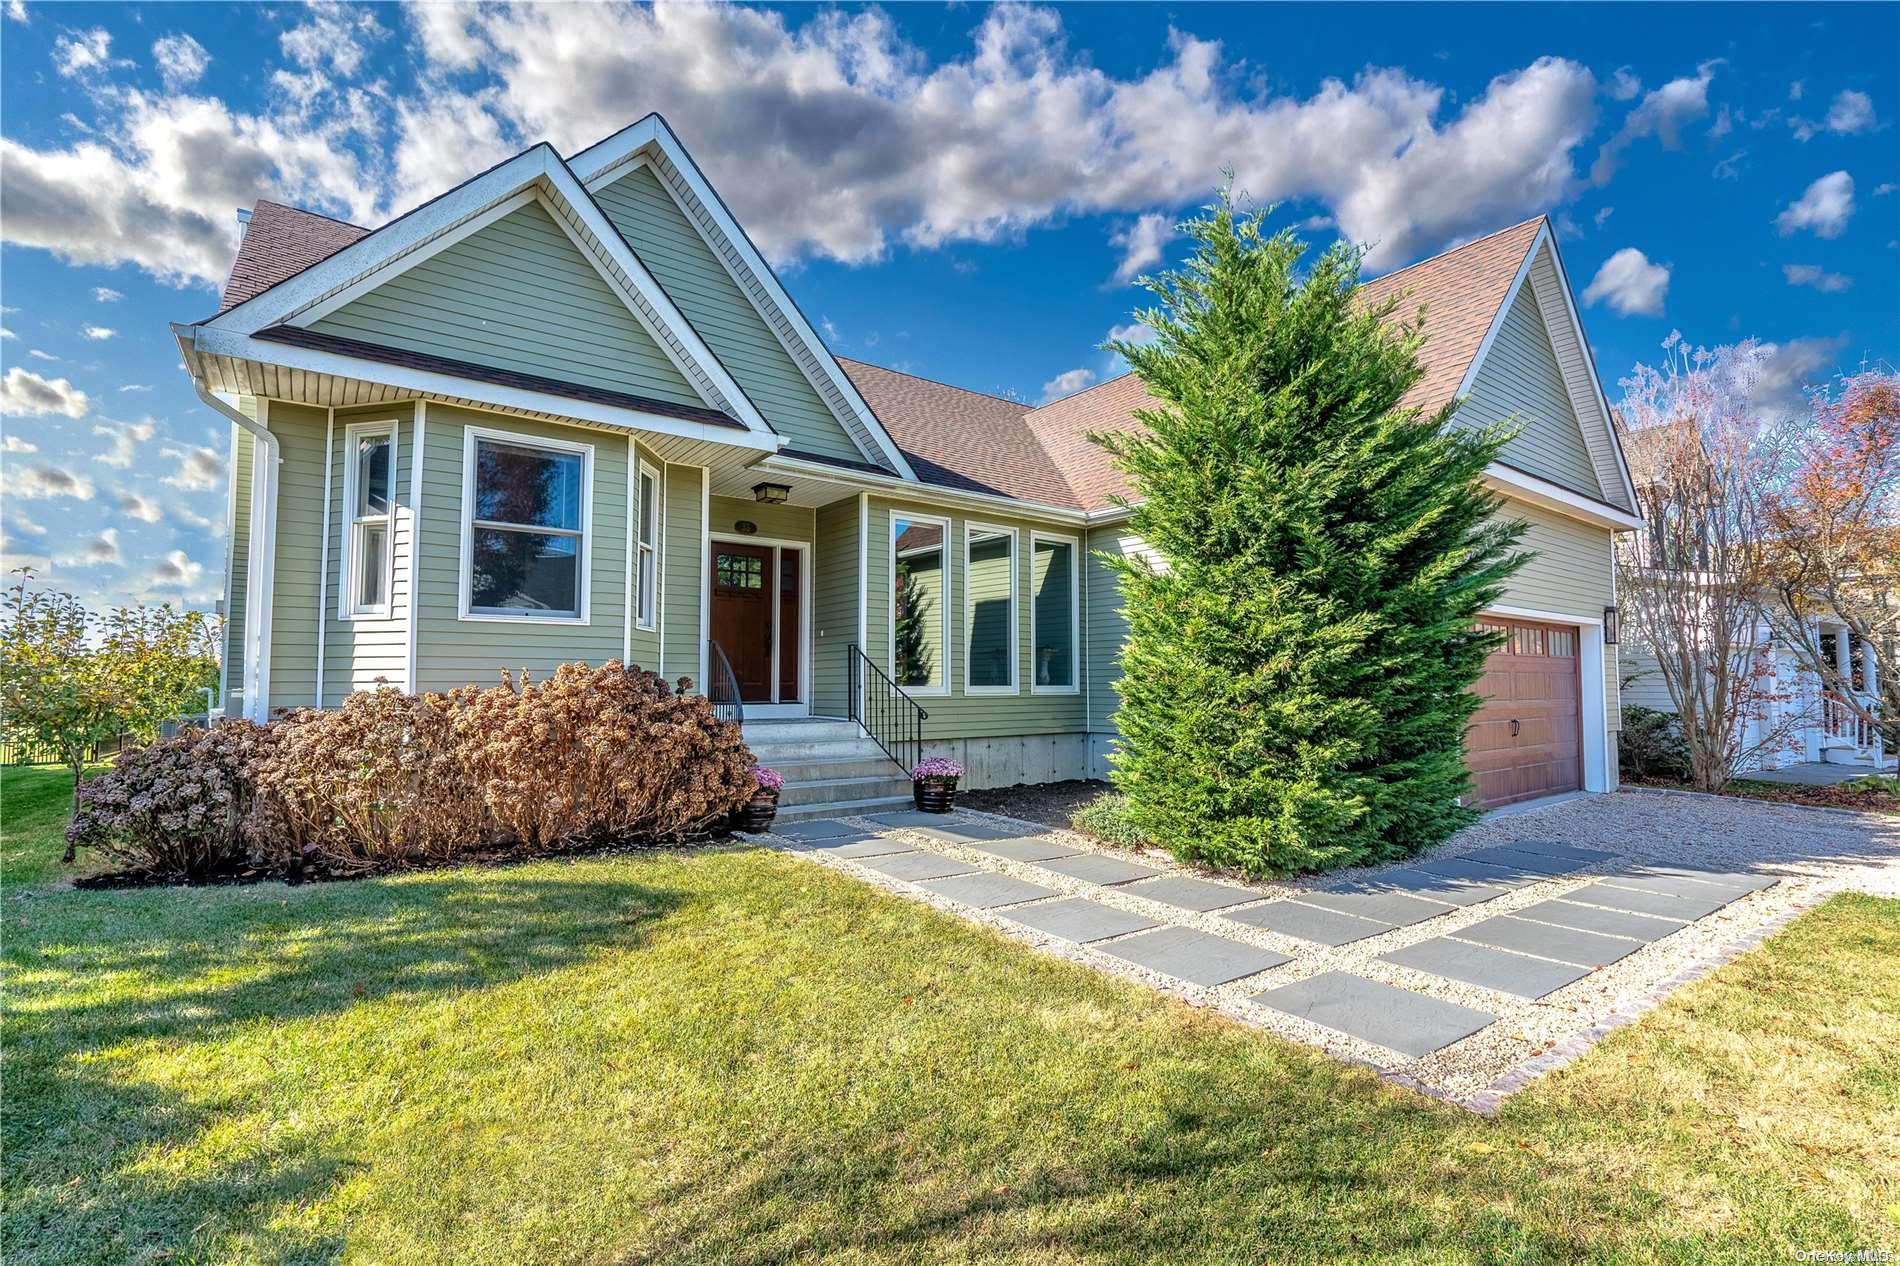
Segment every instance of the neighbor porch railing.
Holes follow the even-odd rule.
[[[928,714],[864,653],[854,642],[848,646],[847,697],[849,715],[906,775],[922,759],[923,729]]]

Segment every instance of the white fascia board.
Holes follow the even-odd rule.
[[[1494,462],[1486,468],[1483,479],[1496,491],[1572,518],[1615,530],[1638,530],[1646,525],[1641,517],[1604,502],[1584,496],[1560,485],[1523,471]]]
[[[1638,504],[1632,480],[1611,410],[1601,384],[1600,377],[1576,308],[1573,290],[1555,242],[1551,237],[1548,244],[1557,273],[1569,323],[1581,350],[1596,401],[1602,412],[1602,418],[1629,503],[1632,507]],[[1548,236],[1549,229],[1546,223],[1543,235]]]
[[[992,514],[1007,514],[1022,518],[1042,519],[1067,525],[1085,525],[1089,518],[1083,511],[1023,501],[998,494],[979,493],[945,488],[935,485],[910,482],[892,475],[882,475],[866,471],[853,471],[787,456],[781,453],[755,464],[754,469],[763,473],[781,473],[791,476],[814,478],[892,498],[921,504],[955,507],[973,507]]]
[[[861,427],[900,476],[910,482],[920,482],[912,467],[806,318],[664,119],[655,113],[574,156],[570,166],[589,189],[601,187],[628,171],[640,153],[650,147],[665,155],[706,210],[731,248],[741,256],[775,307],[816,363],[854,412]]]
[[[1481,367],[1504,323],[1511,307],[1529,275],[1540,246],[1550,231],[1547,220],[1525,253],[1502,300],[1497,308],[1481,342],[1454,394],[1455,398],[1461,401],[1470,395]]]
[[[248,335],[202,326],[174,326],[174,333],[195,351],[373,382],[444,399],[475,401],[505,409],[564,416],[610,426],[727,445],[752,451],[774,452],[780,443],[777,436],[733,429],[527,389],[507,387],[453,375],[255,339]]]

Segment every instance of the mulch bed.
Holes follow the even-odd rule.
[[[1069,828],[1071,817],[1075,811],[1111,790],[1109,784],[1098,781],[1071,780],[1044,784],[1025,784],[1004,788],[959,791],[957,801],[958,806],[1018,818],[1057,828]]]
[[[1855,788],[1842,784],[1823,786],[1793,784],[1738,778],[1730,781],[1720,794],[1735,797],[1814,807],[1894,814],[1900,814],[1900,797],[1884,790]],[[1625,781],[1634,785],[1681,791],[1697,790],[1689,784],[1665,779],[1625,777]]]

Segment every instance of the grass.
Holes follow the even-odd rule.
[[[1789,1259],[1795,1250],[1900,1246],[1900,902],[1840,897],[1483,1119],[1393,1088],[1364,1071],[1019,946],[804,862],[754,848],[588,859],[307,886],[75,892],[55,878],[66,788],[50,773],[8,771],[4,781],[5,1156],[0,1254],[8,1262],[777,1262],[1744,1261]]]

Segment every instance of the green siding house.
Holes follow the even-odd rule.
[[[959,757],[975,787],[1105,775],[1113,751],[1122,617],[1106,555],[1167,564],[1126,531],[1128,487],[1088,434],[1138,426],[1134,412],[1154,402],[1127,376],[1038,409],[832,355],[663,120],[655,115],[567,158],[540,144],[373,231],[266,201],[254,206],[217,315],[172,328],[200,396],[232,422],[226,712],[260,718],[285,707],[328,706],[379,683],[426,691],[612,657],[653,669],[739,712],[755,749],[788,773],[787,813],[868,807],[905,794],[904,764],[928,753]],[[1540,217],[1377,280],[1367,292],[1425,308],[1428,373],[1412,400],[1429,409],[1463,396],[1462,424],[1514,416],[1522,433],[1488,475],[1535,552],[1490,620],[1515,631],[1487,675],[1469,746],[1480,799],[1491,804],[1614,785],[1617,711],[1612,533],[1635,528],[1634,499],[1549,226]]]

